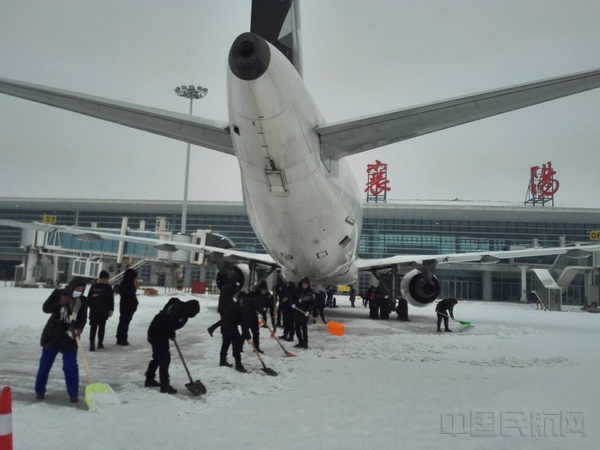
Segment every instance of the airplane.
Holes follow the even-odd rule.
[[[451,127],[600,87],[600,69],[538,81],[331,124],[326,122],[303,81],[299,4],[297,0],[253,0],[250,31],[240,34],[233,42],[228,55],[227,86],[228,122],[223,122],[12,80],[0,78],[0,92],[179,140],[234,156],[240,166],[244,204],[253,229],[266,251],[265,255],[192,243],[144,239],[70,227],[0,221],[0,225],[65,232],[83,236],[146,243],[162,249],[208,252],[216,256],[222,281],[236,279],[246,287],[256,264],[280,269],[285,280],[296,281],[306,276],[318,285],[342,285],[355,283],[360,272],[406,271],[399,290],[412,306],[422,307],[432,303],[440,294],[440,284],[434,272],[438,264],[496,262],[500,259],[568,253],[574,250],[570,247],[536,248],[522,250],[438,255],[399,255],[375,260],[359,258],[358,247],[362,225],[362,209],[360,193],[347,161],[349,156]],[[600,244],[583,248],[589,252],[600,250]]]

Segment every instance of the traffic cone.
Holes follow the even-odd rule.
[[[10,387],[4,387],[0,395],[0,449],[5,450],[13,450],[12,427],[12,406],[11,391]]]

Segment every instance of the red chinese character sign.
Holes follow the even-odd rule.
[[[541,203],[543,207],[547,202],[552,202],[552,206],[554,206],[554,195],[558,190],[560,186],[559,181],[554,178],[556,171],[552,168],[552,164],[549,160],[547,163],[542,165],[542,167],[536,166],[530,167],[530,179],[525,204],[530,203],[534,206],[539,203]]]
[[[374,164],[367,164],[367,171],[368,179],[364,193],[367,192],[367,202],[373,201],[376,202],[386,202],[387,194],[391,189],[388,185],[389,181],[387,178],[387,167],[388,165],[378,160],[376,160]]]

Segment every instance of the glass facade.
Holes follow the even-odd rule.
[[[419,255],[506,250],[533,246],[535,240],[542,247],[558,246],[562,242],[589,242],[590,231],[600,230],[600,210],[560,208],[472,207],[429,207],[425,205],[410,207],[386,204],[382,207],[373,206],[365,207],[362,234],[359,246],[359,256],[363,258],[380,258],[401,254],[415,254]],[[180,204],[176,202],[112,202],[56,200],[46,204],[41,200],[19,199],[17,208],[14,199],[0,199],[0,218],[22,221],[40,221],[43,214],[56,216],[56,224],[61,225],[120,229],[123,215],[128,217],[128,228],[135,230],[145,223],[145,229],[154,231],[158,216],[165,218],[168,231],[178,232],[181,226]],[[231,239],[238,249],[251,252],[265,253],[252,228],[241,203],[191,202],[188,207],[187,230],[210,229]],[[464,299],[483,299],[482,272],[467,269],[452,270],[439,267],[437,273],[442,282],[442,297],[452,296]],[[510,271],[494,271],[492,275],[492,300],[514,300],[521,297],[519,269]],[[18,228],[0,227],[0,259],[13,261],[0,267],[7,274],[7,268],[23,255],[20,246],[21,232]],[[577,277],[567,293],[566,303],[582,297],[583,277]],[[128,252],[155,257],[156,251],[146,246],[129,244]],[[88,243],[67,237],[83,250],[99,243]],[[102,241],[105,251],[116,252],[117,243]],[[370,276],[363,274],[360,279],[360,291],[368,287]],[[533,262],[540,264],[552,264],[554,257],[545,257]],[[192,269],[191,276],[194,282],[199,275],[199,270]]]

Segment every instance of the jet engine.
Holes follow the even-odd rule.
[[[243,290],[247,292],[249,291],[250,270],[248,264],[233,264],[231,265],[226,265],[221,269],[219,271],[216,277],[216,282],[219,289],[220,289],[227,284],[239,284],[239,288],[238,291]]]
[[[418,270],[412,270],[403,277],[400,287],[402,296],[413,306],[418,307],[424,307],[436,300],[439,295],[441,290],[439,281],[436,276],[432,274],[428,277]]]

